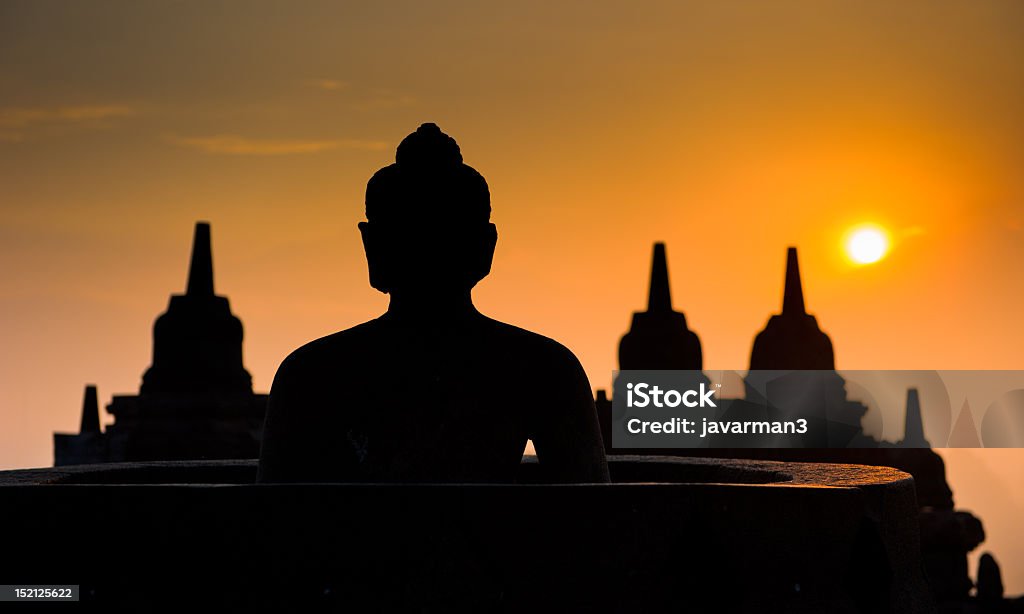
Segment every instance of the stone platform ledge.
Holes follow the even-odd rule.
[[[787,462],[756,460],[637,455],[617,455],[608,458],[614,483],[733,484],[749,484],[791,486],[852,487],[863,488],[885,486],[912,479],[910,475],[894,468],[851,464]],[[256,474],[256,460],[186,460],[92,464],[0,471],[0,486],[80,484],[104,485],[127,484],[172,485],[253,484]],[[543,482],[542,472],[535,456],[527,455],[523,459],[519,484],[535,484]]]
[[[826,464],[617,455],[609,460],[614,484],[546,485],[534,459],[525,457],[520,485],[253,484],[255,461],[192,461],[88,465],[0,472],[0,517],[8,530],[0,572],[6,583],[80,583],[84,599],[106,606],[199,605],[210,602],[235,608],[408,610],[658,612],[927,612],[932,611],[921,569],[914,485],[909,475],[890,468]]]

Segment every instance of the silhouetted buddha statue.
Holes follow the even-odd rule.
[[[490,220],[490,196],[484,177],[463,162],[458,144],[433,124],[424,124],[402,141],[397,150],[395,163],[380,170],[367,182],[366,221],[359,224],[368,264],[370,285],[391,296],[389,308],[381,317],[307,344],[289,355],[279,368],[271,390],[259,467],[259,482],[381,481],[402,482],[513,482],[528,438],[533,440],[541,467],[548,480],[568,482],[607,482],[607,467],[590,384],[578,360],[568,349],[552,340],[479,314],[471,300],[471,289],[489,273],[498,234]]]

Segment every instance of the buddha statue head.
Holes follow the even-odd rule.
[[[497,238],[496,228],[490,221],[490,195],[485,179],[474,169],[464,163],[458,144],[433,123],[425,123],[404,139],[397,148],[395,163],[380,169],[369,180],[366,191],[366,221],[359,224],[368,264],[371,286],[382,292],[392,294],[419,294],[438,295],[467,292],[489,273]]]

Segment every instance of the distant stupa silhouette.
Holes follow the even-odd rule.
[[[783,304],[781,314],[771,316],[765,328],[755,337],[750,364],[750,370],[834,370],[835,366],[833,347],[830,339],[820,328],[814,316],[806,313],[796,247],[788,247]]]
[[[250,375],[244,367],[242,357],[243,326],[240,320],[232,314],[227,297],[216,295],[214,290],[210,225],[201,221],[196,224],[190,267],[185,294],[171,296],[167,311],[156,319],[153,331],[153,362],[144,375],[139,395],[116,395],[107,408],[116,421],[101,433],[95,387],[87,388],[80,434],[55,434],[55,465],[113,461],[255,458],[259,455],[260,436],[266,405],[266,395],[254,394]]]
[[[912,474],[922,519],[945,527],[922,535],[923,548],[932,550],[925,562],[937,595],[945,587],[970,586],[965,569],[960,567],[972,545],[961,545],[960,524],[943,522],[954,515],[953,493],[946,480],[944,460],[931,449],[924,433],[919,394],[915,389],[908,391],[905,435],[901,443],[880,442],[864,433],[861,423],[868,406],[847,398],[844,379],[834,370],[835,360],[831,340],[819,327],[815,317],[806,313],[796,249],[788,248],[782,313],[771,317],[765,329],[757,335],[752,352],[750,371],[742,381],[736,371],[723,372],[723,391],[718,400],[722,416],[747,418],[770,403],[777,416],[791,406],[791,399],[803,404],[804,416],[820,408],[816,429],[826,436],[809,439],[802,448],[768,448],[741,442],[734,447],[637,449],[613,447],[612,428],[622,428],[621,415],[615,416],[612,400],[605,390],[597,390],[596,403],[607,453],[612,454],[648,454],[761,459],[806,462],[830,462],[892,466]],[[647,312],[634,315],[634,326],[619,345],[621,368],[673,369],[670,336],[646,335],[642,344],[627,340],[646,323],[637,325],[637,319],[645,320]],[[671,311],[663,249],[656,249],[652,273],[651,302]],[[964,407],[948,445],[981,445],[968,407]],[[993,573],[994,560],[988,562],[986,590],[998,596],[1001,588]],[[981,523],[967,512],[957,510],[954,518]],[[624,392],[616,387],[613,397]]]
[[[157,319],[153,333],[153,364],[144,375],[140,397],[209,397],[215,399],[252,394],[251,376],[243,366],[242,355],[243,328],[240,320],[231,313],[228,298],[215,295],[214,290],[210,227],[208,223],[196,223],[190,269],[185,294],[171,296],[168,310]]]
[[[92,433],[99,434],[101,431],[98,400],[97,389],[96,385],[87,385],[85,389],[80,427],[81,434],[88,434]]]
[[[903,439],[899,444],[900,447],[915,448],[930,448],[931,446],[925,437],[919,395],[917,388],[910,388],[907,392],[907,396],[905,418],[905,431]]]
[[[622,370],[662,369],[667,370],[701,370],[703,366],[701,344],[697,335],[688,328],[684,313],[673,310],[664,243],[654,243],[647,311],[633,313],[631,328],[622,338],[619,345],[619,365]]]
[[[955,448],[978,448],[983,447],[973,417],[968,401],[965,400],[958,417],[951,431],[946,447]]]
[[[630,328],[620,341],[618,350],[619,370],[678,370],[700,372],[703,367],[702,349],[700,340],[696,333],[689,329],[684,313],[673,310],[667,263],[665,243],[659,242],[654,244],[651,269],[647,311],[633,313]],[[597,390],[595,401],[606,452],[612,453],[612,402],[605,390]],[[692,382],[694,386],[709,383],[703,373],[695,373]],[[613,381],[614,394],[625,394]]]
[[[995,559],[990,553],[986,552],[980,558],[978,566],[976,592],[978,602],[982,605],[981,613],[1007,611],[1001,607],[1004,594],[1004,587],[1000,569]]]

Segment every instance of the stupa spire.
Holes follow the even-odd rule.
[[[665,243],[655,243],[652,262],[647,312],[672,312],[672,302],[667,267]]]
[[[186,294],[192,296],[214,296],[213,273],[210,226],[208,222],[196,222]]]
[[[929,443],[925,437],[918,390],[915,388],[910,388],[907,392],[906,408],[905,412],[905,431],[902,444],[906,447],[930,447]]]
[[[81,420],[80,427],[80,433],[100,433],[100,422],[97,389],[96,385],[86,385],[84,394]]]
[[[796,247],[789,247],[787,250],[787,260],[782,315],[802,315],[806,314]]]

